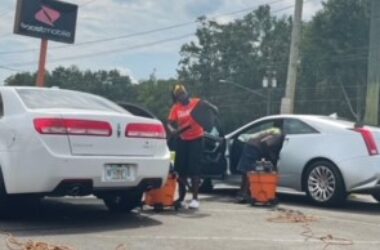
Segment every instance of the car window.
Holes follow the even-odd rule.
[[[286,119],[283,125],[284,133],[287,134],[291,135],[292,134],[311,134],[318,133],[318,131],[305,123],[297,119]]]
[[[278,119],[274,120],[265,121],[255,124],[238,135],[238,140],[245,142],[253,135],[271,128],[277,127],[282,129],[282,120]]]
[[[133,104],[129,103],[116,103],[120,106],[126,110],[130,113],[136,116],[141,116],[141,117],[157,119],[151,112],[143,108]]]
[[[77,109],[86,110],[107,111],[121,113],[128,113],[125,109],[106,99],[97,96],[73,91],[61,90],[47,89],[49,90],[27,89],[18,89],[17,91],[22,100],[26,106],[30,109]]]

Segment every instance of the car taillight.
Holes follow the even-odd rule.
[[[369,130],[365,128],[357,128],[353,131],[359,132],[362,136],[367,147],[368,152],[370,156],[378,155],[379,153],[375,139],[373,133]]]
[[[103,136],[108,137],[112,135],[112,129],[111,125],[107,122],[101,121],[85,120],[75,119],[47,118],[39,118],[34,120],[34,125],[36,130],[41,134],[71,135],[97,136]]]
[[[133,124],[128,124],[126,128],[125,135],[126,137],[139,138],[144,138],[161,139],[165,139],[166,137],[166,132],[164,127],[160,124],[149,124],[131,123]]]

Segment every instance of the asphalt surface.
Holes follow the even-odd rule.
[[[201,197],[201,209],[197,211],[184,210],[177,212],[170,208],[163,212],[157,214],[148,208],[125,215],[110,214],[103,205],[101,201],[91,198],[71,198],[43,200],[41,204],[29,204],[20,205],[4,218],[0,219],[0,230],[15,235],[18,240],[25,241],[30,240],[47,242],[57,244],[68,245],[77,250],[113,250],[120,244],[124,244],[125,249],[184,249],[188,250],[197,249],[313,249],[380,249],[380,204],[375,203],[369,196],[355,196],[344,206],[340,208],[322,208],[313,206],[303,196],[293,195],[280,195],[280,208],[296,210],[308,216],[314,216],[318,221],[309,223],[307,227],[302,223],[275,223],[267,221],[281,213],[265,207],[254,207],[234,203],[235,189],[220,188],[212,193]],[[0,239],[0,249],[8,249],[5,244],[6,236],[2,235]],[[345,246],[331,244],[327,245],[324,241],[340,244],[353,244]]]

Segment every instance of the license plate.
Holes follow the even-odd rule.
[[[129,179],[131,175],[131,169],[129,165],[115,164],[110,164],[105,166],[105,173],[104,177],[105,181],[121,182]]]

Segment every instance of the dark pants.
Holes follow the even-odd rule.
[[[253,145],[245,144],[243,150],[241,157],[238,164],[237,169],[240,172],[245,175],[249,172],[255,170],[256,166],[256,162],[262,157],[260,150],[255,146]]]
[[[253,145],[245,144],[237,167],[237,170],[242,174],[242,178],[241,182],[240,191],[238,195],[239,197],[239,202],[245,202],[247,201],[249,196],[250,196],[249,187],[249,182],[248,178],[247,173],[256,169],[256,163],[262,156],[261,152],[260,151],[257,147]]]
[[[177,141],[176,150],[175,166],[175,170],[179,175],[179,201],[183,201],[185,197],[186,193],[186,186],[188,186],[187,179],[189,176],[192,181],[192,187],[193,199],[198,199],[198,193],[201,171],[201,160],[203,153],[203,137],[198,139],[189,141],[180,139]]]
[[[203,137],[198,139],[189,141],[180,139],[178,140],[177,145],[176,155],[175,162],[175,171],[181,176],[190,177],[197,176],[201,176],[201,162],[203,147]]]

